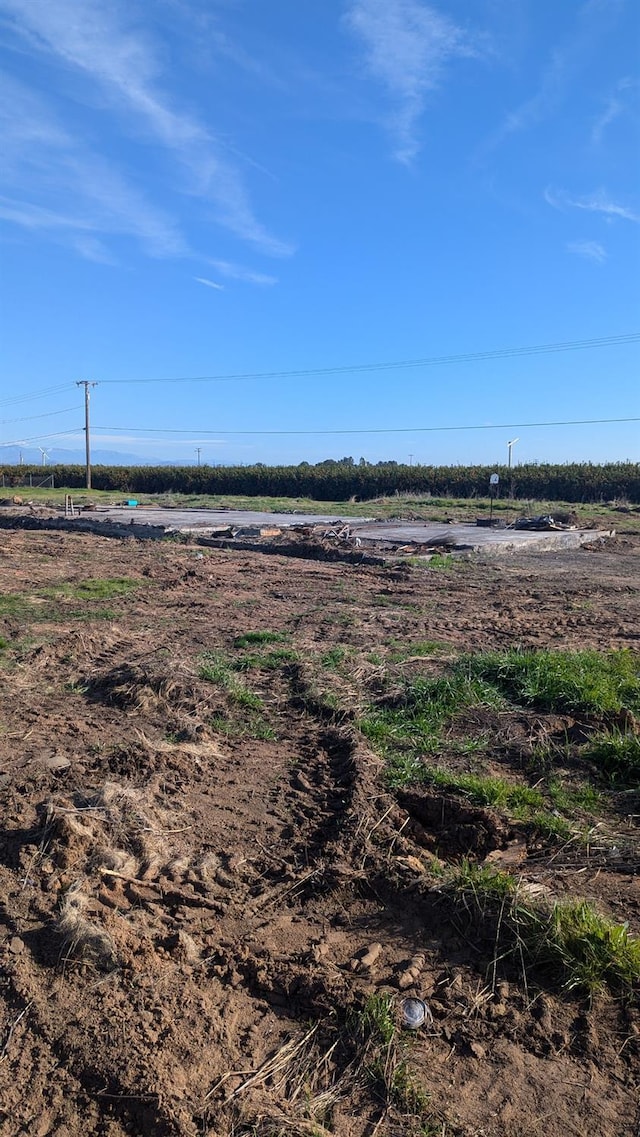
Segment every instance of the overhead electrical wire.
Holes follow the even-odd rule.
[[[486,351],[390,361],[328,367],[234,373],[223,373],[208,375],[145,378],[99,379],[100,385],[171,383],[229,382],[246,380],[277,379],[339,375],[477,362],[632,344],[640,342],[640,331],[620,335],[490,350]],[[51,395],[67,389],[73,385],[72,381],[31,393],[0,400],[0,407],[14,405]]]
[[[146,378],[100,379],[100,385],[169,383],[226,382],[250,380],[324,376],[436,366],[457,363],[476,362],[549,353],[588,349],[640,342],[640,331],[622,335],[501,349],[477,352],[382,362],[287,370],[157,378]]]
[[[70,388],[73,384],[68,382],[27,394],[23,394],[0,400],[0,406],[11,406],[59,393]]]
[[[60,415],[61,413],[78,412],[78,407],[75,406],[59,410],[48,412],[38,415],[32,416],[28,416],[11,420],[0,419],[0,426],[3,427],[18,422],[32,421],[38,419]]]
[[[74,437],[78,435],[84,435],[84,428],[80,427],[73,427],[66,430],[53,433],[43,434],[36,436],[23,437],[5,442],[0,443],[0,450],[10,446],[21,446],[28,442],[37,442],[41,440],[65,436],[68,437]]]
[[[495,424],[485,424],[399,427],[375,428],[306,429],[260,430],[207,430],[195,427],[189,428],[128,427],[100,425],[92,427],[94,431],[105,430],[163,435],[168,434],[219,436],[261,436],[284,435],[374,435],[381,434],[449,432],[470,430],[475,431],[586,425],[640,422],[640,417],[627,416],[614,418],[529,422],[511,422]]]

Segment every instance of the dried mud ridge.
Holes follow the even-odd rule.
[[[566,1137],[637,1137],[640,1023],[637,1002],[602,996],[594,1007],[576,994],[562,994],[550,973],[523,968],[516,942],[497,959],[500,909],[482,919],[450,891],[439,872],[444,859],[517,869],[532,895],[551,901],[560,885],[568,896],[585,888],[571,849],[542,847],[532,828],[433,789],[387,790],[381,766],[354,727],[317,693],[313,674],[297,662],[264,680],[262,693],[279,724],[277,740],[213,731],[210,722],[227,710],[220,692],[167,650],[184,604],[190,629],[201,615],[211,644],[211,609],[193,589],[199,578],[170,565],[161,577],[164,594],[174,598],[168,633],[155,619],[151,641],[124,625],[70,632],[32,650],[12,681],[13,716],[2,783],[5,828],[0,838],[0,892],[5,930],[0,977],[0,1132],[9,1136],[166,1137],[298,1137],[400,1137]],[[389,1099],[364,1061],[355,1023],[372,994],[428,999],[434,1021],[406,1047],[407,1068],[426,1095],[419,1101]],[[303,590],[288,562],[270,585],[279,597]],[[630,862],[624,877],[626,913],[639,916],[637,877]],[[621,886],[612,857],[603,857],[598,884],[611,880],[611,904]],[[404,574],[371,578],[375,590],[412,588]],[[70,715],[51,676],[73,688]],[[545,724],[523,721],[518,728],[527,737]],[[308,600],[301,595],[302,618],[308,621]],[[257,572],[253,561],[232,571]],[[564,730],[556,715],[547,730]]]

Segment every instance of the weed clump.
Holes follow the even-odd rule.
[[[640,783],[640,736],[631,733],[613,732],[609,734],[604,733],[596,735],[588,744],[584,752],[584,756],[594,762],[603,773],[613,782],[636,786]]]
[[[244,648],[263,644],[283,642],[286,638],[285,633],[266,630],[255,630],[235,637],[232,645],[236,648]]]
[[[249,690],[245,684],[240,680],[234,670],[224,658],[215,652],[208,652],[204,654],[199,671],[199,677],[222,687],[226,692],[231,703],[250,710],[260,710],[263,706],[263,700],[255,693]]]
[[[447,887],[474,923],[483,927],[494,943],[494,962],[511,957],[520,961],[520,965],[545,972],[565,990],[581,990],[593,995],[607,986],[622,993],[630,993],[640,985],[640,940],[630,934],[626,924],[618,924],[598,912],[593,904],[584,900],[558,901],[550,905],[532,898],[525,884],[512,874],[485,866],[477,866],[465,861],[450,878]]]

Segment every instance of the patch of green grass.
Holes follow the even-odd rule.
[[[235,637],[232,645],[236,648],[244,648],[263,644],[283,642],[287,637],[285,633],[266,630],[258,630],[256,631],[251,631]]]
[[[503,900],[514,895],[517,889],[518,881],[513,874],[488,866],[478,865],[465,859],[461,863],[450,879],[449,884],[455,893],[464,896],[472,894],[476,902],[482,910],[487,903]]]
[[[551,963],[560,962],[567,976],[566,986],[570,988],[583,988],[595,992],[608,984],[628,990],[640,982],[640,941],[630,935],[626,924],[617,924],[597,912],[593,905],[584,900],[555,904],[549,920],[542,930],[538,947],[542,955],[548,957]]]
[[[403,1113],[417,1115],[425,1112],[429,1104],[428,1096],[410,1072],[406,1058],[408,1038],[399,1038],[393,1008],[393,996],[375,993],[369,996],[360,1012],[349,1016],[349,1025],[362,1068],[377,1094],[386,1102],[393,1105]]]
[[[405,684],[402,695],[391,706],[379,705],[370,709],[360,721],[360,728],[367,738],[383,752],[396,766],[393,776],[394,784],[404,784],[421,769],[416,756],[433,753],[442,746],[442,726],[463,709],[476,706],[503,706],[504,700],[495,687],[458,669],[447,675],[435,678],[419,678]],[[402,758],[409,758],[409,766],[403,775],[402,771],[406,764]]]
[[[234,671],[246,671],[254,669],[267,670],[277,670],[285,664],[297,660],[298,656],[297,652],[291,649],[283,648],[263,653],[250,653],[237,660],[233,660],[230,665]]]
[[[12,593],[0,593],[0,617],[22,619],[31,614],[36,610],[33,601],[29,602],[29,599],[23,595]]]
[[[429,569],[439,571],[451,571],[459,566],[460,562],[451,554],[434,553],[428,560],[427,565]]]
[[[323,668],[330,670],[337,670],[349,654],[348,649],[342,645],[336,645],[320,657],[320,662]]]
[[[253,692],[240,680],[227,659],[214,652],[207,652],[203,655],[199,673],[199,677],[222,687],[226,692],[230,702],[240,707],[252,710],[261,710],[263,706],[263,701],[260,696]]]
[[[493,684],[514,702],[548,711],[605,715],[618,712],[624,707],[631,710],[640,709],[640,658],[628,650],[602,653],[594,650],[572,652],[552,651],[511,651],[504,653],[494,652],[467,658],[466,665],[469,675]]]
[[[594,736],[582,752],[583,757],[593,761],[598,767],[612,782],[635,786],[640,785],[640,736],[632,733],[619,732],[604,733]]]
[[[64,582],[41,591],[41,595],[56,599],[61,598],[70,598],[88,601],[109,599],[127,594],[141,585],[142,581],[130,578],[92,578],[79,582]]]
[[[504,809],[516,815],[529,813],[544,807],[545,801],[540,791],[525,785],[511,783],[501,778],[468,774],[454,774],[438,768],[424,766],[421,780],[438,788],[464,794],[473,804]]]
[[[590,902],[579,900],[557,902],[550,906],[536,903],[528,897],[520,882],[511,874],[464,862],[449,880],[449,888],[470,917],[479,923],[493,941],[496,960],[512,955],[524,965],[534,966],[550,975],[551,979],[568,990],[582,990],[592,994],[607,986],[623,992],[631,992],[640,982],[640,940],[630,934],[626,924],[618,924],[598,912]]]
[[[3,636],[0,636],[0,652],[7,651],[10,646],[10,641]]]
[[[221,686],[225,687],[231,682],[233,678],[229,664],[227,660],[219,654],[212,652],[205,652],[203,658],[202,663],[199,669],[199,677]]]
[[[392,999],[390,995],[376,993],[369,996],[366,1000],[364,1006],[357,1016],[353,1021],[356,1035],[366,1041],[372,1040],[376,1043],[387,1047],[394,1039],[396,1034],[396,1026],[392,1008]]]
[[[553,779],[548,786],[549,797],[555,808],[568,815],[573,815],[576,810],[591,814],[597,813],[603,807],[603,795],[594,787],[587,784],[575,787],[567,786],[559,779]]]
[[[575,833],[568,821],[556,811],[548,809],[543,809],[531,813],[523,817],[517,813],[513,814],[535,826],[543,838],[554,840],[567,839]]]

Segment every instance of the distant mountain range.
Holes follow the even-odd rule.
[[[188,459],[163,459],[107,450],[96,449],[91,455],[92,465],[157,466],[195,466],[198,462]],[[43,464],[41,451],[24,447],[8,446],[0,446],[0,464],[15,465],[22,464],[31,466]],[[47,453],[47,465],[69,464],[85,465],[85,450],[68,450],[52,447]]]

